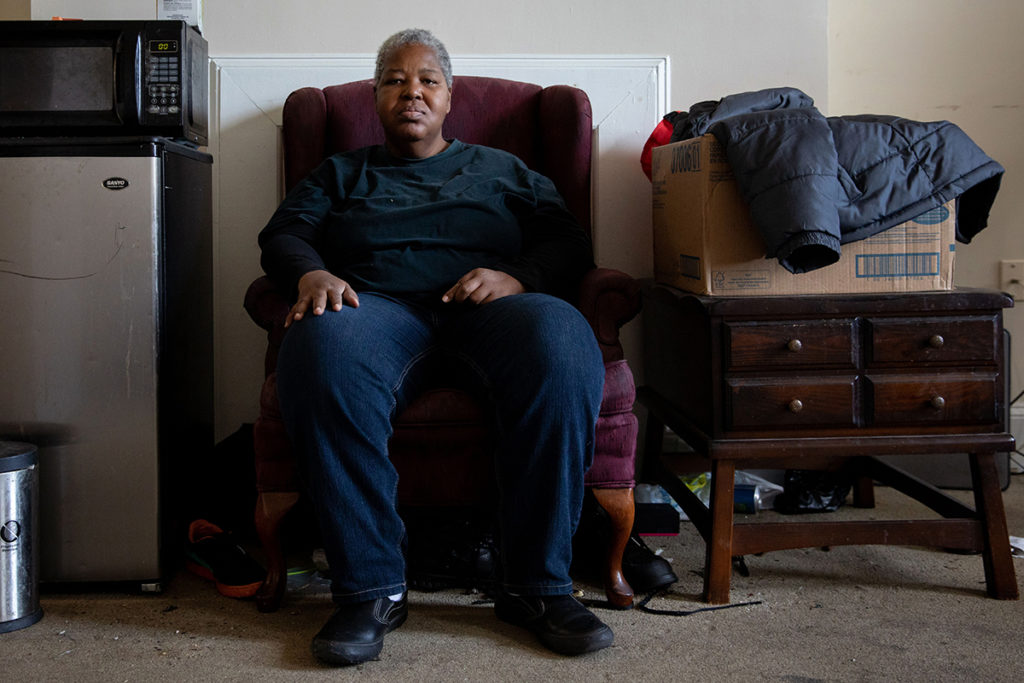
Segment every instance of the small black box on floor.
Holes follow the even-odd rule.
[[[643,536],[658,535],[678,535],[680,526],[679,512],[671,505],[667,503],[636,503],[635,510],[633,533]]]

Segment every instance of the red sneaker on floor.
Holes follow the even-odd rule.
[[[214,581],[218,592],[225,596],[233,598],[246,598],[254,596],[262,584],[266,574],[265,570],[257,563],[233,540],[232,536],[213,523],[200,519],[192,522],[189,527],[186,551],[186,569],[206,579]]]

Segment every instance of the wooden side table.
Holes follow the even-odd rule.
[[[780,549],[851,544],[894,544],[981,552],[989,596],[1016,600],[1018,593],[994,454],[1015,448],[1009,432],[1002,310],[1013,305],[1008,295],[981,290],[863,295],[776,297],[701,297],[656,284],[644,292],[645,382],[637,396],[649,411],[645,443],[645,476],[662,484],[686,512],[706,541],[704,600],[713,603],[728,603],[732,557]],[[745,468],[845,469],[856,479],[854,505],[873,506],[873,481],[887,484],[938,512],[939,520],[733,522],[734,471]],[[975,505],[974,509],[874,456],[961,453],[970,459]],[[679,480],[679,473],[711,471],[711,506],[707,507]],[[661,443],[666,425],[695,450],[691,455],[661,454]]]

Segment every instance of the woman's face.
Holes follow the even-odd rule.
[[[423,45],[411,44],[395,50],[387,59],[375,89],[377,113],[383,126],[387,145],[390,151],[397,156],[423,158],[439,153],[447,147],[441,133],[444,120],[451,107],[451,90],[433,50]]]

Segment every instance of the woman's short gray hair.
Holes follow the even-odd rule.
[[[432,50],[435,54],[441,67],[446,83],[450,88],[452,84],[452,71],[449,54],[443,43],[428,30],[415,28],[401,31],[387,38],[378,50],[374,76],[374,84],[379,83],[385,63],[393,52],[408,45],[422,45]]]

